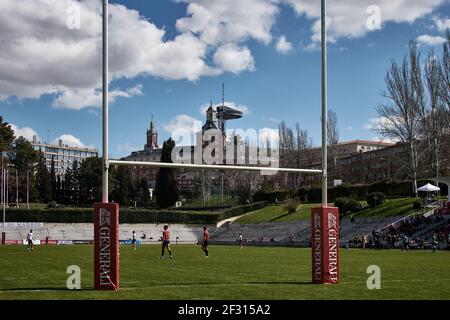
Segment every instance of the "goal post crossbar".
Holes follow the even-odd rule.
[[[321,174],[323,170],[313,169],[283,168],[269,167],[246,166],[226,165],[219,165],[197,164],[175,163],[153,162],[130,161],[114,160],[109,160],[108,163],[110,165],[123,166],[143,166],[157,168],[175,168],[198,169],[227,170],[253,171],[257,171],[271,173],[298,173],[317,174]]]

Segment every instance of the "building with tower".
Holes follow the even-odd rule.
[[[150,124],[146,134],[147,140],[146,139],[147,142],[144,147],[144,150],[152,150],[157,149],[159,148],[158,141],[158,134],[157,129],[155,125],[153,120],[153,116],[152,116]]]

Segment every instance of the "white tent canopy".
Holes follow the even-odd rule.
[[[420,192],[431,192],[440,191],[440,188],[429,183],[417,189]]]

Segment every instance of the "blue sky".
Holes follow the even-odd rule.
[[[113,56],[110,67],[115,78],[110,83],[110,91],[116,90],[115,100],[110,103],[110,152],[112,157],[120,157],[144,146],[147,124],[153,114],[160,134],[160,143],[170,135],[169,128],[191,125],[196,120],[205,120],[199,109],[212,99],[214,104],[221,102],[221,83],[225,82],[225,100],[245,109],[243,119],[228,123],[228,128],[276,128],[281,119],[293,127],[297,121],[312,136],[314,144],[320,144],[320,52],[314,39],[317,5],[308,0],[248,0],[248,8],[242,7],[244,1],[216,0],[216,4],[237,6],[236,10],[223,10],[204,0],[180,1],[158,0],[112,0],[111,32]],[[40,0],[31,1],[33,8],[12,10],[12,0],[0,2],[0,19],[8,27],[0,29],[0,39],[12,44],[0,53],[0,114],[24,135],[37,134],[41,140],[52,141],[61,136],[69,143],[101,148],[101,110],[98,98],[101,60],[95,45],[99,43],[99,2],[95,0],[82,1],[80,29],[70,30],[64,27],[72,0],[55,1],[53,11],[43,18],[38,12],[46,9]],[[450,3],[444,0],[417,1],[353,0],[339,3],[330,10],[331,19],[336,22],[330,25],[329,62],[329,105],[337,114],[342,140],[361,139],[374,139],[378,136],[368,128],[368,123],[377,118],[375,106],[383,101],[381,94],[385,87],[384,76],[392,59],[401,59],[407,52],[408,40],[419,39],[424,55],[432,47],[440,55],[445,26],[449,25]],[[379,4],[381,16],[381,30],[366,30],[365,22],[369,15],[361,2]],[[213,26],[198,20],[207,14],[217,21],[217,14],[223,19],[220,34],[208,34]],[[10,39],[36,39],[17,55],[18,45]],[[247,21],[240,16],[245,9],[252,10],[252,5],[258,5]],[[34,19],[25,20],[29,27],[14,25],[35,12]],[[277,44],[282,36],[289,43],[277,51]],[[340,3],[347,11],[341,17]],[[160,46],[154,53],[152,44]],[[391,4],[396,2],[399,6],[393,9]],[[147,37],[156,39],[142,41]]]

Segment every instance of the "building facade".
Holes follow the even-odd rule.
[[[52,159],[54,163],[56,176],[57,175],[63,176],[68,168],[72,168],[74,162],[77,162],[79,165],[85,159],[91,157],[98,157],[98,150],[96,149],[85,148],[68,146],[69,145],[64,145],[62,140],[59,140],[57,145],[37,141],[37,137],[35,135],[31,143],[35,151],[41,152],[45,160],[46,165],[49,171],[51,171]]]

